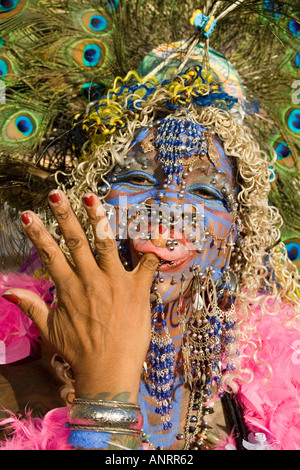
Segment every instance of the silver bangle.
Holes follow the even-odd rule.
[[[124,402],[96,400],[74,399],[69,411],[69,426],[71,430],[86,430],[102,432],[117,433],[134,435],[140,435],[143,424],[143,417],[139,405]]]

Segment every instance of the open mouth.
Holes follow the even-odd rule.
[[[189,249],[187,245],[181,242],[177,243],[173,251],[166,247],[162,247],[154,245],[151,240],[139,239],[131,240],[134,250],[139,258],[146,253],[153,253],[157,255],[160,260],[160,264],[158,270],[163,271],[173,272],[177,271],[190,261],[195,255],[195,250]]]
[[[176,272],[183,269],[191,260],[191,259],[195,256],[191,254],[190,256],[176,260],[177,261],[170,261],[172,262],[162,260],[158,268],[158,271],[164,272],[168,272],[173,273],[171,272]]]

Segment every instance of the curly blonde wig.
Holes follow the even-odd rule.
[[[255,309],[260,306],[262,314],[276,314],[282,311],[282,302],[289,302],[290,308],[286,316],[286,322],[296,327],[300,325],[299,279],[296,267],[289,261],[284,244],[280,242],[280,229],[282,221],[277,208],[269,206],[268,197],[270,190],[270,163],[267,155],[260,148],[251,135],[250,131],[235,112],[222,109],[218,106],[197,106],[191,102],[184,102],[180,107],[180,103],[172,114],[177,115],[188,114],[188,118],[208,129],[213,130],[223,143],[225,153],[236,160],[237,178],[240,188],[238,199],[239,206],[238,213],[243,228],[241,244],[235,257],[232,262],[232,269],[237,273],[240,289],[236,296],[236,305],[239,316],[239,321],[244,341],[251,335],[249,320]],[[137,100],[138,119],[128,120],[126,127],[122,127],[104,139],[91,139],[83,150],[83,159],[72,172],[69,179],[69,186],[65,187],[59,183],[60,177],[57,173],[57,184],[66,192],[91,241],[93,237],[85,211],[82,206],[81,197],[86,192],[93,192],[99,194],[99,186],[105,185],[107,191],[99,196],[105,198],[109,191],[107,176],[116,164],[124,165],[132,141],[138,130],[155,122],[159,116],[171,114],[167,103],[174,98],[174,88],[158,87],[145,101],[136,94],[126,96],[123,112],[130,100]],[[111,96],[110,106],[120,110],[120,103]],[[234,380],[234,373],[229,381],[231,388],[235,389]],[[63,250],[67,251],[62,239],[61,244]],[[268,308],[271,302],[272,309]]]

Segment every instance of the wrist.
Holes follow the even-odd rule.
[[[138,403],[139,391],[140,377],[128,380],[128,377],[124,378],[116,376],[114,378],[110,377],[88,376],[84,373],[79,375],[75,376],[75,397],[85,399],[106,400],[133,403]]]
[[[96,449],[107,448],[116,446],[131,449],[138,448],[142,434],[143,418],[140,407],[136,404],[104,400],[75,399],[69,410],[68,425],[70,432],[68,441],[74,448]],[[121,439],[127,441],[128,448],[116,443]]]

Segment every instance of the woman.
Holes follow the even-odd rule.
[[[297,350],[299,303],[295,293],[297,274],[288,264],[286,251],[280,240],[280,217],[276,209],[269,206],[270,172],[268,161],[232,109],[235,101],[195,66],[158,86],[138,80],[132,86],[128,75],[124,85],[117,82],[106,99],[75,125],[74,132],[88,137],[83,153],[89,157],[75,169],[66,186],[60,185],[48,195],[55,220],[48,230],[31,210],[22,214],[22,226],[38,252],[44,268],[55,286],[53,302],[27,290],[10,288],[1,296],[16,305],[36,324],[42,339],[71,369],[75,398],[68,412],[65,408],[50,412],[39,425],[37,435],[29,422],[26,435],[43,436],[45,447],[60,435],[62,448],[135,449],[143,448],[184,449],[236,448],[299,449]],[[15,445],[32,446],[32,441],[16,436],[2,448]]]

